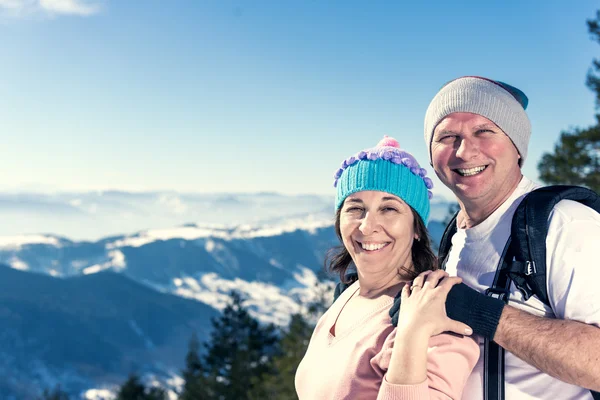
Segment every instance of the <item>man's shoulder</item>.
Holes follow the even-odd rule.
[[[557,203],[550,215],[550,220],[558,218],[564,220],[565,222],[580,221],[600,222],[600,214],[593,209],[576,201],[570,200],[562,200]]]
[[[600,214],[593,209],[576,201],[570,200],[560,200],[555,206],[549,216],[550,220],[554,217],[570,220],[590,219],[600,221]],[[524,176],[523,177],[519,185],[517,192],[523,196],[537,189],[544,187],[544,186],[537,183]]]

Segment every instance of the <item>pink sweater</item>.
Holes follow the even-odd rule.
[[[386,376],[395,339],[396,329],[392,326],[388,311],[394,301],[392,296],[382,296],[372,301],[372,311],[346,330],[332,335],[330,331],[343,307],[358,287],[357,282],[346,290],[320,319],[313,333],[306,353],[298,368],[295,379],[296,390],[300,400],[336,400],[349,399],[372,400],[455,399],[460,399],[466,381],[479,357],[479,347],[472,338],[448,334],[441,334],[430,339],[428,352],[426,381],[415,385],[398,385],[387,382]]]

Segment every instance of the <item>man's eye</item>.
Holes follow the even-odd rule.
[[[456,135],[448,135],[446,136],[445,136],[438,138],[438,141],[444,143],[449,143],[453,142],[456,138]]]

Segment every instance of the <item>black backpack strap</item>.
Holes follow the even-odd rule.
[[[519,205],[513,216],[511,232],[514,260],[510,268],[510,276],[514,281],[516,286],[521,292],[525,300],[534,295],[549,306],[549,299],[546,284],[546,247],[545,242],[548,231],[548,218],[553,209],[558,202],[566,199],[579,202],[595,210],[600,213],[600,197],[593,191],[582,187],[562,185],[556,185],[537,189],[529,193]]]
[[[505,388],[504,384],[505,378],[505,350],[496,343],[486,338],[484,341],[484,369],[483,382],[484,400],[505,400]],[[497,298],[507,303],[509,302],[511,279],[509,273],[510,262],[513,257],[511,253],[511,238],[509,237],[501,255],[492,286],[486,290],[485,295]]]
[[[446,227],[440,242],[438,253],[438,261],[439,263],[438,268],[444,270],[446,265],[447,260],[452,244],[451,240],[453,236],[457,231],[456,221],[458,214],[460,211],[459,209],[454,215]]]

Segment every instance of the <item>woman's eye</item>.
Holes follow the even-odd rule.
[[[354,213],[357,212],[361,212],[362,210],[362,208],[356,207],[351,207],[347,209],[346,208],[346,212]]]
[[[384,207],[382,210],[385,212],[393,212],[398,211],[395,208],[391,207]]]

